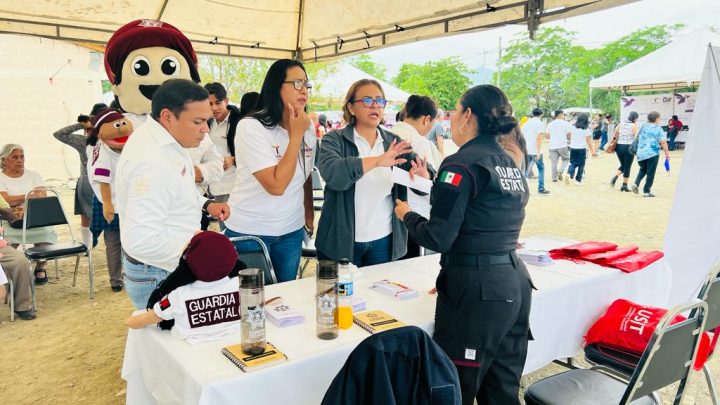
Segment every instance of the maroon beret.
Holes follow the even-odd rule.
[[[125,24],[114,33],[107,43],[105,53],[105,68],[109,81],[115,85],[116,69],[118,63],[131,52],[137,49],[153,47],[164,47],[175,50],[183,56],[191,67],[197,67],[197,57],[190,41],[182,32],[170,24],[158,20],[142,19]]]
[[[192,273],[201,281],[210,282],[219,280],[227,276],[233,269],[238,259],[237,253],[232,243],[226,235],[211,231],[205,231],[197,234],[192,238],[185,252],[185,258]]]

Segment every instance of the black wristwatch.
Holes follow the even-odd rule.
[[[202,211],[206,213],[208,212],[207,209],[209,205],[215,202],[213,199],[209,199],[203,204],[202,209]]]

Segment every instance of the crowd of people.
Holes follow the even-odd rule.
[[[430,97],[412,95],[397,115],[398,123],[390,131],[382,125],[386,100],[381,83],[367,78],[351,85],[343,102],[343,128],[333,128],[324,115],[307,114],[312,86],[302,62],[286,59],[275,62],[268,71],[259,93],[245,93],[238,108],[230,104],[226,88],[220,83],[199,84],[189,79],[169,79],[154,92],[149,116],[122,114],[120,106],[95,105],[89,115],[54,133],[55,138],[79,151],[82,171],[75,190],[75,214],[81,216],[81,240],[92,247],[103,232],[112,292],[126,291],[136,309],[156,307],[152,294],[185,259],[193,237],[208,228],[210,219],[218,219],[221,233],[230,238],[252,236],[264,242],[279,283],[296,279],[304,240],[314,235],[318,259],[348,260],[361,267],[419,255],[420,248],[442,253],[434,338],[457,365],[465,403],[501,398],[515,404],[526,351],[532,280],[514,251],[524,219],[529,193],[526,177],[532,168],[537,168],[539,194],[549,194],[544,181],[543,140],[548,137],[552,181],[584,183],[587,155],[596,156],[600,148],[614,148],[621,164],[611,182],[613,186],[622,175],[622,190],[637,192],[644,178],[643,194],[650,198],[660,148],[668,151],[657,113],[648,114],[648,123],[638,129],[636,112],[631,114],[606,143],[609,117],[593,120],[581,113],[571,125],[559,109],[546,126],[542,119],[545,112],[537,107],[521,128],[505,95],[496,86],[484,85],[471,88],[458,101],[451,122],[452,140],[460,150],[446,157],[443,146],[442,112]],[[23,239],[17,229],[25,199],[43,195],[41,176],[24,168],[24,151],[21,145],[5,145],[0,152],[0,216],[10,224],[5,234],[11,246],[0,245],[4,272],[16,285],[16,309],[22,320],[36,317],[29,298],[30,268],[15,248]],[[434,181],[430,195],[393,182],[392,169]],[[324,201],[316,230],[311,173],[315,166],[324,181]],[[462,300],[463,293],[482,297],[481,285],[502,285],[504,307],[498,307],[496,300]],[[51,227],[27,230],[24,243],[40,245],[57,242]],[[36,286],[47,282],[45,263],[39,262],[34,270]],[[250,240],[234,240],[237,253],[258,250]],[[634,154],[641,168],[634,182],[628,187]],[[470,345],[478,355],[467,356]]]

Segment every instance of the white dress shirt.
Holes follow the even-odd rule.
[[[392,199],[392,191],[393,183],[391,177],[391,167],[377,167],[365,173],[355,184],[354,202],[355,206],[355,242],[368,242],[380,239],[392,233],[392,219],[394,203]],[[383,139],[377,131],[373,147],[354,129],[354,140],[360,158],[380,156],[385,153]]]
[[[215,145],[220,155],[224,158],[232,155],[231,154],[227,142],[227,137],[229,130],[229,121],[230,111],[222,122],[210,121],[210,138]],[[226,195],[231,193],[235,183],[236,169],[236,165],[230,165],[223,173],[222,178],[218,181],[210,185],[210,190],[213,195]]]
[[[155,119],[149,119],[146,123],[135,130],[125,147],[118,163],[115,184],[117,200],[116,208],[120,217],[121,240],[124,251],[133,258],[146,264],[170,271],[174,270],[185,247],[199,227],[202,207],[206,199],[199,194],[195,186],[193,164],[188,152]]]
[[[200,183],[196,183],[198,190],[201,194],[206,194],[210,185],[219,181],[223,175],[223,159],[210,137],[206,134],[200,145],[194,148],[189,148],[188,150],[194,165],[198,167],[202,174],[204,180]]]

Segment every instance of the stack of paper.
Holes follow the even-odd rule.
[[[518,249],[516,252],[518,257],[525,263],[530,265],[541,266],[545,266],[550,265],[554,262],[549,256],[547,251],[540,250],[522,249]]]
[[[399,283],[388,280],[380,280],[372,284],[370,288],[383,293],[403,300],[413,298],[419,295],[417,291]]]
[[[359,312],[365,310],[367,305],[367,303],[365,299],[361,297],[355,296],[353,296],[352,301],[353,309],[353,313]]]
[[[282,298],[271,300],[265,307],[265,311],[268,319],[277,326],[282,327],[303,323],[305,319],[304,315],[301,314],[284,302]]]

